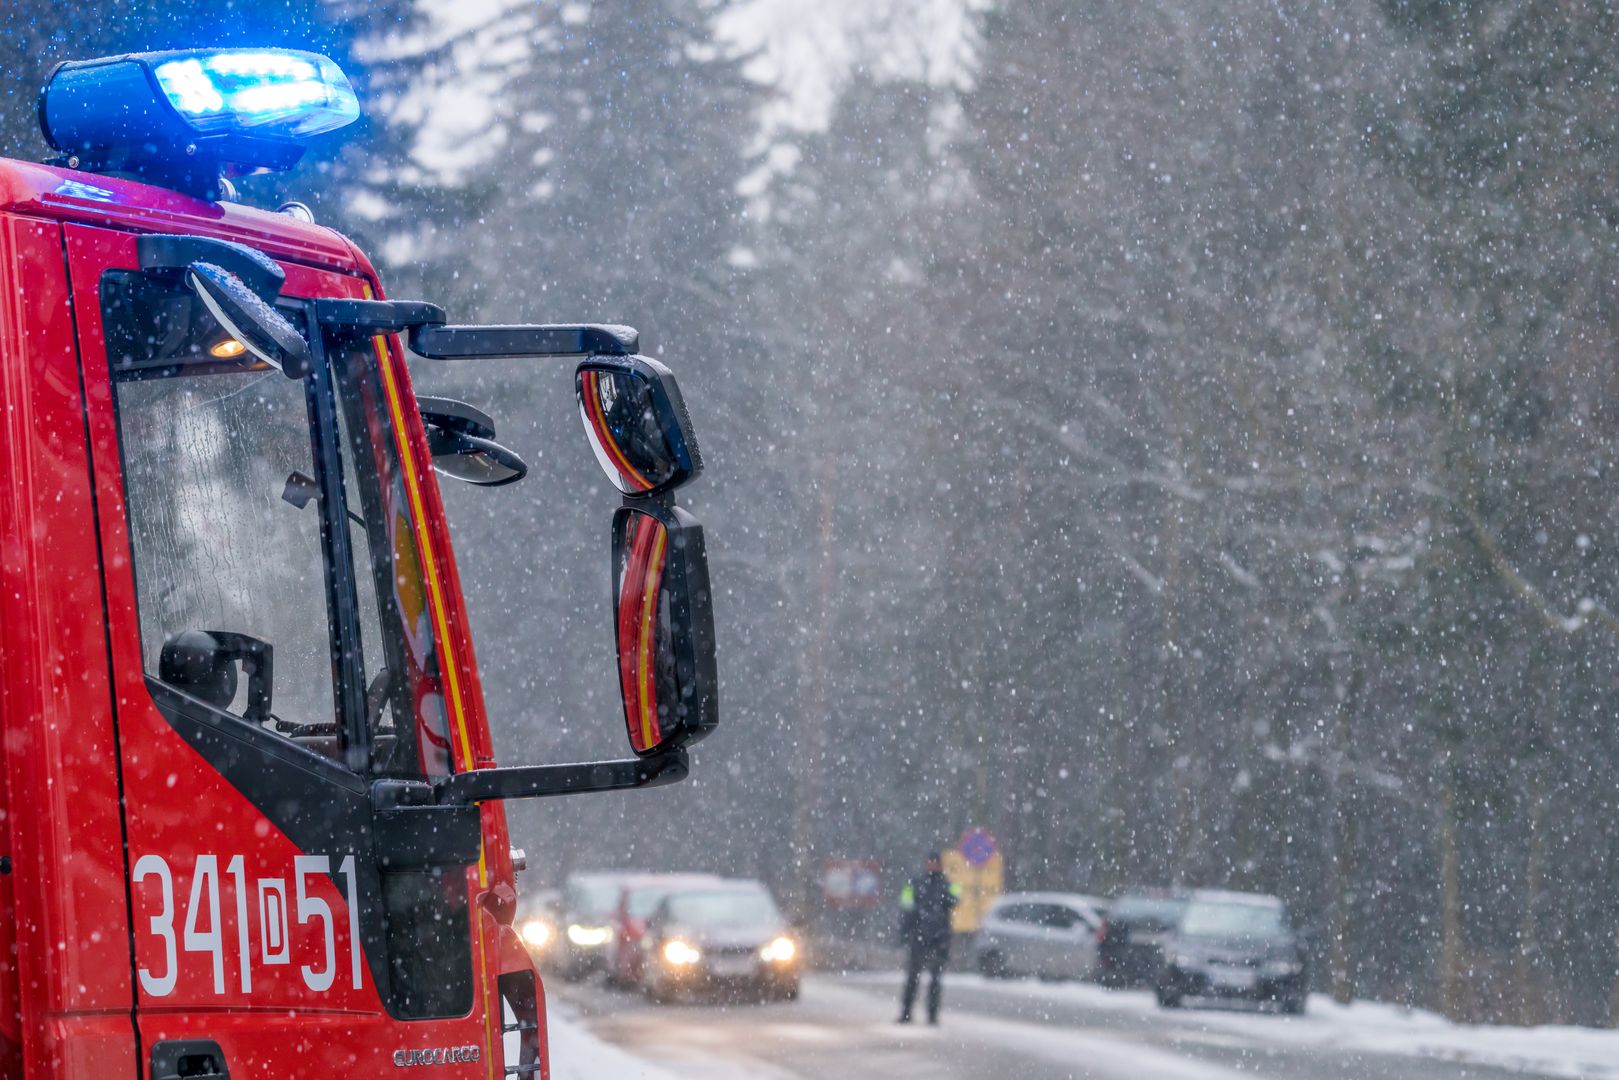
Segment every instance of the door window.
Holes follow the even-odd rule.
[[[452,772],[453,752],[428,592],[387,396],[372,342],[331,343],[331,368],[296,381],[232,348],[230,336],[183,285],[113,270],[102,278],[104,330],[112,372],[146,674],[241,720],[335,760],[345,761],[341,678],[363,685],[364,721],[346,730],[364,733],[367,745],[346,758],[352,768],[383,776],[432,778]],[[346,521],[353,571],[330,575],[322,507],[329,485],[342,504],[337,520]],[[322,480],[322,394],[335,423],[342,482]],[[327,592],[355,606],[355,632],[340,633]]]
[[[309,379],[295,381],[264,365],[232,357],[231,338],[186,289],[156,284],[141,275],[112,272],[102,284],[105,333],[115,398],[144,667],[148,675],[249,723],[331,758],[341,755],[319,514],[297,504],[294,478],[315,475]]]
[[[1036,905],[1025,903],[1014,903],[997,908],[994,912],[994,917],[1001,922],[1029,925],[1035,922]]]
[[[1051,929],[1066,930],[1073,928],[1080,920],[1078,914],[1070,908],[1057,904],[1041,905],[1041,910],[1038,921],[1041,925]]]

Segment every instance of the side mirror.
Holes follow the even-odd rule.
[[[614,611],[620,682],[629,739],[635,754],[645,757],[679,750],[705,737],[718,723],[714,630],[706,553],[701,525],[683,510],[638,502],[618,509],[613,523]]]
[[[658,362],[643,356],[593,356],[580,363],[576,373],[576,389],[585,431],[598,461],[611,482],[625,495],[643,497],[666,492],[700,475],[702,464],[694,431],[673,373]]]
[[[308,343],[293,325],[249,288],[238,276],[212,263],[196,260],[185,269],[185,282],[230,337],[213,346],[213,354],[222,359],[231,359],[245,353],[280,370],[290,378],[301,379],[312,369],[312,356]]]
[[[222,631],[187,630],[168,636],[160,651],[159,680],[222,710],[226,709],[235,697],[238,685],[236,666],[239,662],[248,678],[247,701],[243,716],[248,721],[261,724],[271,719],[271,690],[273,679],[273,648],[269,643],[244,634]]]
[[[527,474],[527,466],[517,454],[493,441],[495,434],[493,420],[485,413],[463,402],[445,398],[419,397],[418,403],[426,432],[435,470],[444,475],[479,486],[500,486],[521,480]]]

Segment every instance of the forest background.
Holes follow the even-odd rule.
[[[697,751],[693,779],[663,791],[512,806],[515,835],[547,877],[598,866],[690,867],[765,877],[811,920],[823,858],[876,856],[897,876],[971,824],[999,837],[1014,885],[1106,892],[1137,884],[1217,885],[1279,893],[1318,934],[1318,981],[1337,996],[1409,1001],[1480,1021],[1619,1023],[1619,545],[1615,287],[1619,263],[1619,18],[1610,2],[1563,0],[897,0],[887,5],[769,0],[446,0],[106,3],[92,16],[52,1],[11,0],[0,14],[0,153],[41,159],[34,95],[55,61],[137,49],[243,42],[313,48],[335,56],[356,79],[368,119],[287,176],[246,181],[249,202],[298,197],[372,253],[395,296],[434,299],[461,321],[627,321],[682,378],[709,469],[681,500],[706,524],[717,592],[724,728]],[[417,383],[488,407],[534,471],[520,488],[446,490],[502,759],[548,761],[620,753],[607,607],[609,494],[580,438],[568,372],[512,363],[468,370],[420,364]]]

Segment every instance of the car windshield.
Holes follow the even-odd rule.
[[[620,892],[620,885],[610,880],[595,880],[575,883],[568,888],[568,911],[575,918],[605,919],[615,908]]]
[[[669,920],[675,924],[700,928],[747,928],[773,926],[781,921],[780,914],[769,894],[759,891],[728,890],[682,893],[670,896],[668,906]]]
[[[1179,931],[1187,937],[1208,938],[1273,938],[1283,936],[1287,933],[1283,910],[1279,906],[1237,902],[1194,902],[1187,907],[1180,924]]]

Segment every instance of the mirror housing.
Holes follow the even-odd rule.
[[[187,284],[218,323],[255,358],[279,369],[290,378],[301,379],[309,374],[313,361],[309,344],[293,325],[247,286],[237,275],[213,263],[197,260],[187,267],[184,276]]]
[[[487,414],[463,402],[445,398],[418,397],[417,401],[426,432],[435,470],[442,474],[471,484],[494,487],[517,482],[527,475],[527,465],[516,453],[494,442],[495,431],[493,421]]]
[[[718,724],[714,629],[706,553],[702,528],[685,510],[629,499],[615,515],[613,526],[614,591],[613,608],[621,691],[628,734],[633,751],[641,758],[681,750],[707,736]]]
[[[581,419],[593,451],[604,472],[622,494],[642,498],[669,491],[701,475],[702,463],[695,433],[674,375],[668,368],[647,356],[596,356],[581,361],[576,371],[575,384]]]

